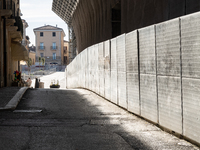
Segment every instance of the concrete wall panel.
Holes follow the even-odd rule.
[[[181,94],[181,81],[180,77],[175,77],[159,76],[158,79],[158,93],[159,111],[159,123],[160,125],[172,130],[176,132],[177,133],[182,134],[182,119]]]
[[[105,71],[103,70],[99,70],[99,94],[104,97],[105,95]]]
[[[89,88],[93,91],[95,91],[95,81],[96,83],[95,78],[95,51],[94,46],[95,45],[91,46],[91,50],[90,57],[91,55],[90,59],[91,67],[90,66],[91,70],[91,76],[90,81],[91,79],[90,83],[91,81],[91,88]]]
[[[80,74],[80,87],[85,87],[85,51],[82,51],[80,55],[80,60],[81,58],[80,63],[81,61],[80,66],[80,71],[81,69]]]
[[[110,66],[110,56],[111,58],[110,51],[110,40],[106,41],[105,40],[104,45],[105,53],[104,58],[105,70],[110,70],[111,69]]]
[[[199,143],[200,143],[200,81],[199,79],[195,79],[183,78],[183,135],[189,138],[194,140]]]
[[[89,47],[88,50],[88,72],[89,70],[88,79],[88,89],[90,89],[91,91],[92,87],[92,57],[93,59],[92,54],[92,47]]]
[[[200,35],[199,37],[200,31],[199,25],[200,23],[200,13],[197,13],[184,17],[181,18],[181,34],[182,52],[182,76],[185,77],[191,77],[200,78],[200,55],[200,48],[199,50],[200,44]]]
[[[77,66],[76,70],[77,82],[76,84],[79,88],[81,86],[81,82],[80,77],[81,79],[80,75],[81,77],[81,68],[80,63],[81,65],[80,60],[81,62],[81,57],[80,56],[82,55],[78,55],[76,61],[76,68]]]
[[[99,44],[98,51],[98,57],[99,65],[98,63],[99,69],[100,70],[104,70],[104,43],[103,42]]]
[[[78,71],[77,71],[79,78],[78,83],[79,87],[82,87],[82,83],[83,79],[82,81],[83,76],[82,73],[81,60],[81,55],[79,55],[78,60]]]
[[[175,19],[170,21],[169,21],[156,25],[156,40],[157,60],[157,67],[158,75],[161,75],[180,76],[180,34],[179,19]]]
[[[157,122],[158,118],[157,117],[157,100],[156,83],[156,76],[154,75],[149,75],[141,74],[140,77],[140,86],[141,108],[141,116],[147,118],[152,121],[155,122]]]
[[[145,74],[156,74],[156,68],[155,51],[155,28],[154,26],[150,26],[139,30],[139,44],[140,66],[140,73]]]
[[[86,73],[85,71],[86,77],[86,84],[85,84],[87,89],[89,89],[89,58],[88,54],[89,56],[88,52],[88,48],[84,51],[86,51],[86,60],[85,58],[86,63],[85,68],[86,66]]]
[[[113,103],[118,104],[118,97],[117,90],[118,92],[117,88],[118,84],[116,83],[118,83],[117,72],[117,55],[116,46],[117,48],[116,42],[117,42],[116,38],[112,39],[111,40],[111,100]]]
[[[110,40],[106,41],[104,43],[105,54],[104,58],[105,70],[105,98],[109,100],[111,99],[111,74],[110,70],[111,72],[110,63],[110,56],[111,58],[110,51]]]
[[[126,37],[124,33],[123,35],[117,37],[116,44],[116,49],[117,55],[116,53],[117,59],[117,80],[118,96],[118,104],[122,107],[127,109],[127,98],[126,94],[127,96],[126,89],[126,62],[125,45],[125,41]]]
[[[118,37],[117,38],[116,46],[117,56],[117,68],[118,72],[126,72],[126,62],[125,47],[125,39],[126,37],[124,33],[123,35],[122,35]]]
[[[111,74],[110,70],[105,70],[105,98],[109,100],[111,99]]]
[[[126,34],[126,71],[129,72],[134,73],[138,73],[138,44],[137,35],[137,31],[133,31],[133,32]]]
[[[118,89],[117,91],[118,84],[117,86],[118,81],[117,76],[117,71],[111,71],[111,101],[116,104],[118,104],[118,95],[117,93]]]
[[[133,31],[133,32],[126,34],[126,66],[127,78],[126,76],[127,84],[127,100],[128,106],[127,106],[129,111],[139,115],[140,113],[140,108],[139,95],[139,91],[138,66],[138,35],[137,31]]]
[[[116,43],[116,41],[117,43],[116,38],[112,39],[111,40],[111,70],[113,71],[117,71],[117,54],[116,47],[117,47]]]
[[[104,49],[104,44],[103,42],[99,44],[98,49],[99,47],[98,51],[99,55],[98,56],[99,66],[98,64],[99,68],[99,94],[102,96],[104,96],[105,92],[105,71],[104,67],[105,69],[104,62],[104,54],[105,56],[104,52],[105,54]]]
[[[127,95],[126,91],[127,93],[126,88],[126,72],[118,72],[117,76],[118,75],[117,83],[118,85],[117,84],[118,90],[118,105],[126,109],[127,109]]]
[[[128,111],[132,112],[138,115],[140,115],[140,108],[139,93],[139,84],[138,73],[128,73],[127,71],[127,97],[128,107]]]
[[[99,46],[97,43],[94,47],[95,57],[94,58],[95,62],[93,63],[95,63],[94,67],[95,65],[94,70],[94,75],[95,85],[94,86],[95,92],[99,94],[99,59],[98,61],[99,55],[99,48],[98,50]]]

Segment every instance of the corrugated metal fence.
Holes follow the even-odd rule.
[[[127,34],[124,34],[118,37],[92,46],[86,49],[78,55],[70,65],[66,68],[67,80],[67,88],[74,88],[80,87],[89,89],[95,92],[129,111],[134,113],[188,138],[200,144],[200,26],[200,13],[196,13],[191,15],[186,16],[137,30]]]

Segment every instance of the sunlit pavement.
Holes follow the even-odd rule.
[[[40,80],[40,82],[44,82],[44,88],[50,88],[51,82],[54,81],[55,81],[56,85],[58,80],[59,81],[60,89],[64,89],[66,88],[65,77],[65,72],[56,72],[54,73],[49,75],[45,75],[45,76],[39,78]],[[35,87],[35,80],[32,80],[32,82],[31,86],[34,87]]]

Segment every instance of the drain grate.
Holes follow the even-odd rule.
[[[12,112],[19,113],[39,113],[43,111],[41,110],[15,110]]]

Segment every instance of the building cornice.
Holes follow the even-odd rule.
[[[40,31],[38,32],[42,31],[62,31],[60,32],[64,31],[59,29],[57,30],[56,29],[50,30],[45,30],[40,29],[36,30],[32,30],[35,32]]]

